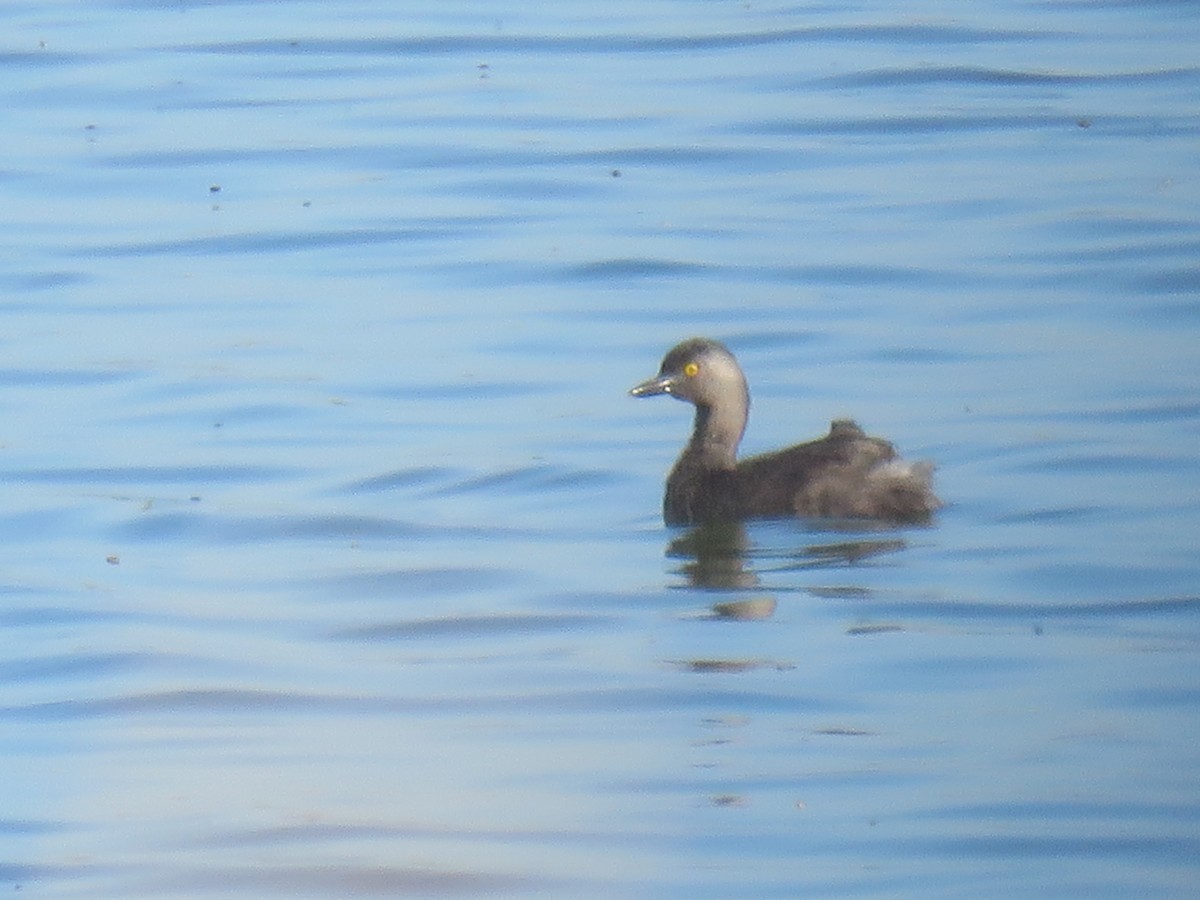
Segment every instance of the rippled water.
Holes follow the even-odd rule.
[[[542,5],[176,2],[44,2],[1,6],[0,475],[5,561],[0,609],[0,889],[47,897],[373,896],[734,897],[859,896],[1193,896],[1200,873],[1200,156],[1200,11],[1187,3],[873,4],[846,7],[684,2]],[[689,427],[684,406],[626,397],[674,341],[698,332],[727,340],[747,368],[756,400],[745,449],[754,452],[821,433],[831,418],[852,414],[915,458],[935,458],[946,507],[931,527],[893,530],[780,521],[706,533],[665,529],[659,521],[661,482]]]

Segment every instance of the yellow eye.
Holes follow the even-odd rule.
[[[694,362],[689,362],[684,366],[682,371],[685,376],[690,378],[696,376],[699,371],[699,366]]]

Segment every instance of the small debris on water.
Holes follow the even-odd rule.
[[[904,630],[903,625],[896,623],[879,622],[881,623],[866,623],[849,627],[846,631],[846,635],[856,636],[900,632]]]
[[[742,796],[733,794],[721,794],[711,798],[713,806],[728,808],[739,808],[747,806],[748,802],[746,798]]]

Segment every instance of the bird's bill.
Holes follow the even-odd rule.
[[[672,376],[666,375],[661,375],[636,385],[629,392],[632,397],[645,397],[671,393],[674,380]]]

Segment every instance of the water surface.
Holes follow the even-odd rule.
[[[356,3],[37,3],[3,7],[0,269],[0,531],[6,548],[0,617],[0,887],[44,897],[378,896],[733,897],[858,896],[1191,896],[1200,873],[1200,582],[1199,185],[1200,17],[1186,4],[789,5],[667,2],[505,7]],[[705,533],[663,528],[660,484],[689,427],[683,405],[627,398],[673,342],[696,333],[722,338],[740,355],[755,393],[748,452],[813,436],[848,414],[916,458],[934,458],[946,507],[930,528],[888,529],[798,520]]]

